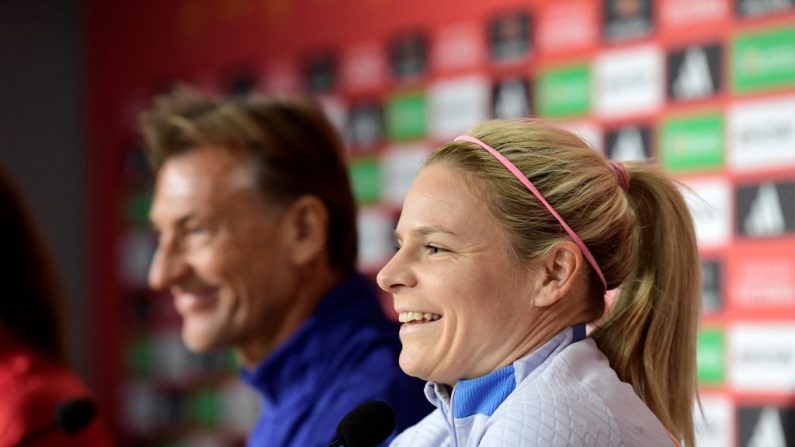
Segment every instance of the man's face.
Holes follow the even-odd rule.
[[[284,235],[285,227],[283,206],[269,202],[256,190],[252,171],[246,157],[222,148],[202,147],[168,159],[158,172],[150,217],[155,229],[159,234],[158,245],[149,273],[149,285],[156,290],[168,290],[172,295],[176,309],[183,319],[182,338],[191,350],[202,351],[231,346],[243,351],[257,351],[271,343],[290,304],[293,283]]]

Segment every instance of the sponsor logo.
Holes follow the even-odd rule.
[[[350,172],[351,184],[354,195],[358,203],[367,203],[377,201],[380,197],[380,169],[379,164],[376,160],[368,159],[361,159],[350,162]]]
[[[738,16],[757,16],[771,13],[784,11],[795,6],[795,1],[791,0],[735,0],[735,5]]]
[[[481,27],[474,24],[461,24],[443,28],[435,35],[433,40],[431,65],[435,71],[456,70],[477,67],[481,64],[485,52],[484,43],[484,38]]]
[[[697,404],[694,409],[694,418],[696,437],[696,445],[705,446],[728,446],[732,444],[734,429],[734,409],[730,399],[724,396],[716,395],[701,394],[700,399],[700,409]]]
[[[795,26],[771,29],[755,33],[736,36],[732,41],[732,85],[735,91],[743,93],[768,89],[782,86],[795,85]]]
[[[385,118],[387,135],[390,139],[401,140],[423,137],[426,132],[426,99],[424,93],[420,92],[406,93],[394,95],[387,101]]]
[[[386,78],[387,67],[385,54],[381,46],[373,43],[368,43],[349,47],[343,51],[340,73],[342,84],[347,88],[352,90],[371,89],[377,88],[383,84]]]
[[[298,68],[289,62],[284,61],[281,61],[270,64],[266,69],[264,84],[264,88],[267,93],[293,93],[299,91],[301,81]]]
[[[720,21],[728,17],[729,12],[729,8],[726,0],[702,0],[698,1],[686,0],[669,0],[663,2],[660,10],[662,26],[665,28],[677,28],[685,26],[691,26],[695,24]]]
[[[528,13],[523,11],[497,16],[490,22],[488,27],[489,31],[490,53],[492,58],[499,61],[519,58],[528,55],[531,49],[530,32],[531,21]]]
[[[760,101],[738,104],[731,107],[728,114],[729,164],[733,169],[742,171],[764,167],[778,167],[786,165],[795,166],[795,97],[791,96],[779,99]]]
[[[381,108],[379,104],[374,102],[370,103],[365,102],[354,106],[349,114],[348,133],[351,144],[356,151],[367,151],[371,149],[383,139],[383,117]]]
[[[788,314],[795,319],[795,259],[792,255],[795,245],[772,241],[767,246],[757,243],[748,247],[737,247],[730,252],[727,264],[728,272],[727,276],[730,285],[727,289],[731,308],[746,314],[768,310],[775,312],[776,317]]]
[[[673,172],[712,169],[718,168],[722,165],[723,157],[723,119],[719,112],[700,115],[669,118],[662,123],[659,150],[664,166]]]
[[[795,336],[795,326],[790,323],[776,323],[768,322],[764,324],[739,324],[729,329],[729,351],[730,355],[729,366],[729,381],[735,390],[748,392],[791,392],[795,387],[795,343],[791,343]]]
[[[386,151],[381,161],[382,198],[388,203],[395,206],[401,206],[405,194],[421,168],[430,151],[430,149],[424,145],[411,145],[409,146],[393,146]]]
[[[319,52],[308,56],[304,62],[304,70],[303,68],[305,86],[311,93],[321,93],[328,92],[336,86],[336,57],[330,52]]]
[[[600,127],[590,122],[586,122],[570,122],[560,123],[560,127],[568,130],[576,135],[580,138],[592,148],[598,152],[603,153],[603,143],[602,132]]]
[[[406,79],[418,77],[424,74],[427,70],[428,48],[428,39],[424,32],[411,32],[396,36],[391,42],[389,48],[389,54],[392,74],[398,79]]]
[[[680,51],[673,52],[668,55],[668,96],[673,99],[680,100],[693,100],[706,98],[713,95],[719,91],[721,87],[720,71],[721,47],[717,44],[702,46],[692,46]]]
[[[256,75],[250,71],[246,70],[237,73],[228,81],[226,91],[230,95],[244,96],[251,93],[256,90],[258,81]]]
[[[722,306],[721,284],[722,272],[722,265],[720,261],[716,260],[703,260],[701,265],[702,283],[702,308],[705,313],[713,313],[721,310]]]
[[[699,332],[697,342],[697,375],[699,382],[703,385],[718,385],[724,382],[725,374],[725,340],[723,331],[716,328],[704,328]]]
[[[496,118],[505,119],[529,117],[531,112],[530,87],[530,81],[522,77],[504,79],[496,83],[493,88],[493,94],[492,115]]]
[[[737,206],[737,227],[739,234],[754,237],[765,237],[778,236],[788,232],[795,231],[795,181],[788,182],[767,182],[759,184],[738,186],[736,194]]]
[[[792,422],[795,418],[795,407],[780,407],[771,405],[762,407],[740,407],[738,411],[739,431],[737,445],[751,447],[782,447],[795,446],[795,426]]]
[[[490,83],[484,78],[474,76],[436,82],[428,88],[429,114],[431,133],[435,136],[444,138],[457,136],[479,122],[488,119],[490,108]]]
[[[358,237],[358,260],[359,268],[366,271],[376,269],[383,265],[389,258],[393,252],[394,242],[393,231],[395,227],[394,221],[386,214],[378,209],[370,208],[365,208],[360,211],[357,217]]]
[[[637,125],[624,127],[608,131],[606,137],[607,156],[611,159],[620,161],[641,160],[645,160],[651,157],[650,143],[651,139],[651,127],[644,125]]]
[[[548,69],[541,73],[537,81],[536,94],[537,102],[536,107],[537,111],[541,116],[552,117],[580,116],[588,113],[590,104],[590,71],[587,64],[576,64]]]
[[[588,0],[574,1],[563,3],[549,3],[539,11],[537,38],[537,44],[539,52],[551,53],[561,52],[590,47],[597,39],[596,2]]]
[[[652,28],[652,4],[651,0],[606,0],[604,4],[605,8],[605,16],[606,21],[604,29],[604,35],[607,40],[612,41],[617,41],[643,37],[649,34]]]
[[[603,53],[596,57],[594,72],[595,82],[595,108],[597,113],[606,117],[614,117],[653,112],[662,104],[664,95],[663,90],[663,55],[656,46],[646,46]]]
[[[345,129],[348,119],[348,110],[347,105],[341,97],[333,95],[317,95],[315,98],[321,109],[339,134],[347,137]]]
[[[144,288],[147,283],[148,270],[156,250],[156,242],[149,230],[127,230],[121,239],[121,251],[122,255],[120,269],[120,275],[122,280],[131,287],[139,287]]]
[[[731,187],[727,180],[721,177],[683,182],[685,186],[681,191],[687,203],[695,224],[697,240],[702,247],[724,245],[729,241],[731,234],[731,217],[732,213],[731,202]]]

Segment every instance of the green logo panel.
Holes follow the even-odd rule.
[[[386,131],[388,138],[395,140],[405,140],[423,137],[426,133],[427,129],[427,121],[426,116],[427,102],[424,93],[420,92],[401,94],[392,97],[387,101],[385,117],[386,125]]]
[[[350,162],[350,175],[354,196],[359,203],[366,203],[378,201],[380,198],[380,166],[377,160],[371,159],[363,159]]]
[[[719,385],[723,383],[725,376],[725,366],[726,362],[725,351],[725,336],[722,330],[718,328],[704,328],[698,333],[697,348],[697,376],[700,383],[706,385]]]
[[[541,73],[536,84],[536,109],[540,116],[559,118],[585,115],[589,112],[590,102],[590,71],[587,64],[577,64],[549,69]]]
[[[659,150],[664,166],[672,172],[716,169],[722,167],[724,156],[724,124],[722,115],[718,112],[669,118],[663,122],[661,128]]]
[[[732,42],[732,71],[731,75],[733,89],[737,92],[749,92],[784,86],[795,86],[795,26],[789,26],[755,33],[736,36]]]

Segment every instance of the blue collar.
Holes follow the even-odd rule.
[[[252,370],[242,369],[240,373],[243,380],[261,393],[265,406],[279,406],[285,402],[309,397],[317,387],[322,385],[324,371],[334,367],[335,356],[340,343],[346,340],[338,340],[342,335],[340,328],[343,324],[358,325],[362,321],[376,321],[383,318],[382,310],[372,285],[368,279],[356,272],[340,283],[320,300],[313,313],[290,337],[273,351],[258,365]]]
[[[490,417],[499,406],[514,390],[519,383],[549,358],[570,344],[584,339],[586,335],[585,324],[578,324],[562,331],[541,347],[510,365],[506,366],[480,377],[458,381],[453,389],[452,408],[453,417],[458,419],[480,414]],[[438,395],[442,387],[436,384],[430,383],[426,386],[426,395],[433,404],[438,406],[439,402]]]

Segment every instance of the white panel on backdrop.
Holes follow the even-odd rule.
[[[370,42],[356,45],[345,49],[343,53],[341,68],[341,79],[344,86],[349,89],[370,89],[380,87],[385,81],[387,77],[387,67],[386,63],[385,52],[381,46],[375,42]]]
[[[590,147],[603,154],[603,146],[602,141],[603,137],[601,128],[597,125],[595,123],[583,121],[574,122],[560,123],[560,127],[567,129],[585,141]]]
[[[431,60],[435,70],[452,70],[474,68],[478,67],[483,61],[486,52],[485,39],[482,26],[476,23],[469,23],[465,24],[457,24],[439,29],[434,38]]]
[[[403,145],[392,146],[387,149],[381,159],[381,184],[382,197],[385,202],[396,207],[401,207],[405,194],[431,151],[429,147],[423,144]]]
[[[694,409],[695,416],[694,417],[696,437],[696,444],[700,447],[725,447],[731,445],[734,431],[734,409],[731,401],[727,396],[709,394],[705,395],[700,395],[701,403],[701,409],[696,405]]]
[[[451,138],[457,136],[476,124],[489,118],[491,82],[482,76],[469,76],[447,80],[437,81],[428,88],[429,108],[429,124],[432,135],[441,138]]]
[[[706,22],[725,19],[729,13],[729,6],[727,1],[723,0],[669,0],[660,3],[661,10],[660,13],[661,21],[665,27],[679,27],[686,26],[695,22]]]
[[[731,188],[729,182],[724,177],[715,177],[696,180],[682,181],[685,186],[682,191],[695,223],[697,239],[700,246],[705,247],[727,244],[731,236],[732,209],[731,200]]]
[[[219,417],[225,427],[227,427],[241,436],[245,436],[255,424],[261,409],[260,398],[256,392],[241,381],[236,378],[231,378],[218,388],[218,396],[220,407]]]
[[[551,2],[542,10],[538,21],[537,42],[539,51],[553,53],[586,48],[598,39],[597,23],[593,18],[596,13],[590,10],[596,8],[595,2],[584,0],[586,1]]]
[[[120,252],[122,256],[120,264],[120,276],[125,281],[127,285],[134,287],[145,287],[147,283],[147,277],[149,268],[156,249],[156,241],[148,230],[131,230],[124,234],[121,240],[121,245]]]
[[[315,97],[326,116],[340,135],[346,136],[345,128],[348,118],[348,109],[346,104],[342,98],[334,95],[324,95]]]
[[[795,95],[783,98],[737,104],[729,108],[728,121],[729,145],[729,165],[733,170],[744,171],[760,168],[770,167],[795,166]]]
[[[615,50],[599,54],[595,60],[593,92],[596,113],[605,117],[618,117],[652,112],[656,110],[662,105],[664,96],[664,57],[660,49],[652,44],[628,49]]]
[[[735,390],[753,392],[771,392],[790,393],[795,391],[795,329],[795,323],[782,323],[766,322],[762,324],[738,324],[729,328],[729,382]]]
[[[364,270],[371,270],[380,267],[383,263],[389,259],[394,250],[394,235],[395,223],[388,214],[377,208],[360,209],[357,219],[358,231],[358,263],[360,268]]]

